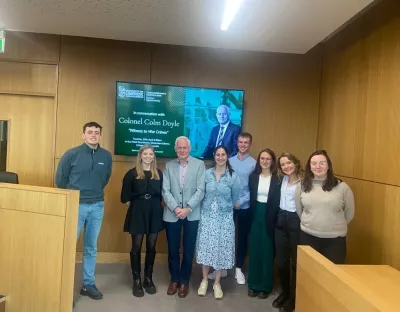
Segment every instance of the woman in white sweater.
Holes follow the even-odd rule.
[[[306,165],[304,180],[296,187],[295,194],[295,199],[296,209],[301,221],[301,227],[300,244],[310,246],[334,263],[339,264],[344,264],[346,255],[346,244],[347,226],[354,216],[354,196],[349,186],[344,182],[334,176],[331,160],[325,150],[320,150],[311,154]]]

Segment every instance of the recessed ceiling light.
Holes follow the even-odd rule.
[[[225,6],[222,23],[221,26],[221,30],[226,31],[232,22],[235,16],[242,4],[243,0],[225,0]]]

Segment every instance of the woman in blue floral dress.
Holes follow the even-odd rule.
[[[231,269],[235,264],[235,228],[233,216],[233,209],[239,207],[238,196],[239,198],[240,184],[239,178],[229,164],[227,148],[219,145],[214,152],[215,167],[211,168],[207,170],[205,179],[206,185],[205,197],[203,201],[197,239],[197,262],[202,265],[202,271],[203,279],[198,290],[198,296],[206,296],[208,285],[208,276],[209,268],[212,267],[216,270],[216,278],[213,286],[215,299],[222,299],[223,293],[220,285],[221,269]]]

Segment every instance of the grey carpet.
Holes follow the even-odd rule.
[[[197,265],[193,266],[193,271],[189,294],[186,298],[182,299],[177,296],[168,296],[166,292],[169,282],[169,275],[167,265],[155,265],[153,280],[157,287],[157,293],[154,295],[146,295],[141,298],[136,298],[131,295],[131,277],[130,266],[127,264],[98,264],[96,271],[96,284],[99,289],[105,296],[102,300],[97,301],[79,295],[82,268],[79,263],[76,267],[75,292],[75,308],[72,312],[126,312],[130,311],[145,312],[203,312],[230,311],[257,312],[261,311],[268,312],[275,312],[279,310],[272,308],[272,301],[278,295],[275,291],[269,298],[264,300],[256,298],[251,298],[247,296],[247,285],[237,285],[234,275],[234,270],[230,270],[228,276],[221,281],[221,285],[224,292],[224,296],[223,300],[215,300],[213,296],[212,284],[209,280],[209,290],[206,297],[199,297],[197,294],[197,289],[201,281],[201,268]]]

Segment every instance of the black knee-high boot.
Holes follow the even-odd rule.
[[[272,306],[275,308],[281,308],[290,298],[290,273],[288,269],[286,268],[279,268],[278,270],[280,282],[282,288],[282,292],[281,293],[273,302]]]
[[[282,288],[282,292],[286,295],[285,296],[289,298],[291,293],[290,292],[291,289],[290,284],[290,270],[287,268],[283,269],[278,269],[278,271],[280,282]]]
[[[136,297],[140,297],[144,296],[144,292],[142,287],[141,276],[141,264],[140,259],[141,261],[141,255],[140,253],[134,254],[130,253],[131,266],[133,278],[132,294]]]
[[[156,287],[153,282],[152,279],[153,270],[155,258],[156,253],[154,249],[152,250],[146,251],[145,265],[143,286],[147,294],[155,294],[156,292]]]

